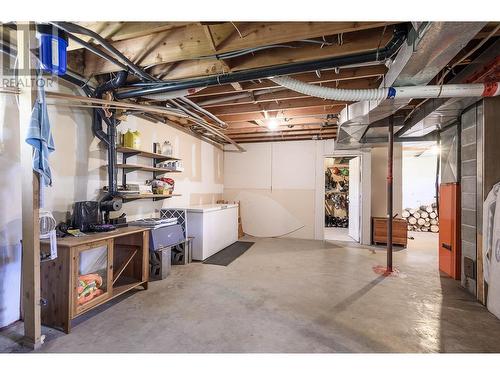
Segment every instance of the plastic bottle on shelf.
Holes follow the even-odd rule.
[[[169,141],[165,141],[163,145],[162,150],[163,155],[171,157],[173,153],[173,148],[170,142]]]
[[[126,147],[132,148],[133,146],[133,134],[129,128],[126,133],[123,134],[123,146]]]
[[[136,130],[137,131],[132,132],[133,136],[132,138],[133,140],[133,145],[132,147],[136,149],[140,149],[140,132]]]

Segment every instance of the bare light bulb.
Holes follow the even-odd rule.
[[[267,126],[269,130],[273,131],[277,129],[279,125],[276,119],[271,119],[267,121]]]

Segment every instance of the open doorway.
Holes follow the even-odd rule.
[[[437,243],[439,234],[439,215],[436,198],[436,171],[439,154],[439,150],[435,142],[421,142],[417,143],[406,143],[403,147],[402,172],[402,208],[403,206],[402,217],[406,222],[408,230],[409,247],[422,248],[427,247],[423,245],[435,247]]]
[[[327,240],[356,242],[360,242],[360,195],[361,165],[359,156],[337,156],[324,158],[325,188],[324,208],[325,212],[324,231],[324,239]]]

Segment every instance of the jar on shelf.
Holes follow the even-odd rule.
[[[165,141],[162,148],[162,153],[163,155],[171,157],[173,154],[173,148],[172,144],[168,141]]]

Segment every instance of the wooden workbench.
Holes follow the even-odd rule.
[[[81,237],[65,237],[57,240],[58,258],[41,263],[41,291],[42,305],[41,312],[42,324],[62,330],[68,334],[71,329],[71,320],[112,299],[139,286],[147,290],[149,274],[149,229],[140,227],[129,226],[109,232],[92,234]],[[102,284],[89,295],[85,296],[81,282],[87,279],[87,275],[102,279]],[[50,252],[50,242],[41,240],[41,252]]]

